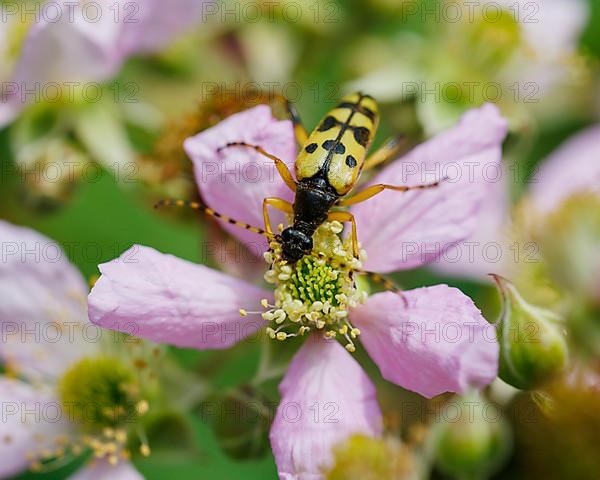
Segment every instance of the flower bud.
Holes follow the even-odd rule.
[[[568,359],[568,350],[564,335],[564,330],[561,317],[550,311],[527,303],[519,293],[514,285],[504,278],[495,275],[494,278],[501,294],[503,307],[501,316],[497,324],[497,332],[500,349],[499,375],[502,380],[518,389],[529,390],[538,388],[561,372],[564,368]]]
[[[511,439],[508,424],[500,413],[499,407],[489,408],[494,405],[484,399],[475,391],[462,397],[455,397],[449,402],[455,402],[458,407],[458,414],[452,416],[444,415],[440,424],[433,430],[432,439],[435,450],[434,455],[436,466],[442,471],[449,475],[459,478],[485,478],[497,471],[503,464],[511,450]]]

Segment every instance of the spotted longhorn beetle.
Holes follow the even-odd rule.
[[[298,143],[302,148],[295,161],[295,179],[286,164],[280,159],[264,150],[261,146],[240,142],[226,143],[219,151],[234,147],[250,148],[273,161],[283,181],[296,194],[293,205],[281,198],[270,197],[263,199],[264,230],[235,220],[199,203],[179,200],[162,200],[159,205],[176,204],[181,206],[186,205],[243,228],[276,240],[281,244],[283,259],[293,264],[312,251],[313,245],[312,237],[317,228],[327,220],[351,223],[353,253],[356,258],[359,254],[356,223],[352,214],[347,211],[330,211],[334,207],[345,207],[365,201],[385,190],[405,191],[433,188],[439,185],[439,181],[432,183],[413,186],[398,186],[383,184],[372,185],[351,197],[345,197],[356,184],[361,173],[394,157],[398,152],[399,140],[391,139],[367,159],[366,155],[377,129],[379,118],[377,105],[373,97],[360,93],[353,93],[344,97],[336,107],[329,111],[309,136],[304,128],[293,106],[286,101]],[[278,234],[273,234],[268,211],[269,205],[293,216],[293,224]]]

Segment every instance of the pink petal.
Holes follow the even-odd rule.
[[[53,83],[76,82],[80,84],[84,82],[105,81],[116,73],[123,59],[116,47],[119,30],[119,25],[108,15],[100,15],[97,22],[90,22],[79,8],[72,8],[72,20],[66,6],[63,14],[55,20],[53,11],[47,15],[40,15],[39,22],[35,22],[29,31],[23,45],[21,54],[15,66],[12,80],[18,89],[17,93],[5,100],[23,108],[23,101],[32,101],[33,95],[24,95],[25,91],[39,91],[39,86]],[[89,15],[95,15],[90,8]]]
[[[110,465],[107,461],[97,460],[89,463],[70,477],[69,480],[143,480],[144,478],[140,473],[130,462],[124,461],[119,462],[116,466]]]
[[[207,1],[173,0],[167,2],[156,0],[140,0],[136,2],[110,4],[106,2],[95,3],[96,7],[83,9],[75,2],[69,6],[54,2],[57,8],[49,8],[38,15],[38,19],[27,33],[20,56],[11,75],[10,83],[19,91],[3,99],[0,105],[0,126],[10,122],[34,96],[25,92],[40,91],[39,85],[45,86],[54,82],[60,83],[75,82],[81,84],[88,82],[103,82],[117,74],[123,63],[131,54],[152,52],[161,49],[181,33],[200,21]],[[7,15],[9,21],[19,17]],[[48,96],[55,94],[49,91]]]
[[[545,0],[535,14],[537,21],[527,21],[523,15],[521,24],[525,38],[531,47],[543,57],[541,59],[535,58],[532,64],[549,58],[557,59],[566,52],[571,52],[576,49],[579,38],[589,19],[589,8],[584,0]],[[505,8],[515,8],[515,4],[508,0],[500,0]],[[523,3],[518,7],[522,15],[528,9]]]
[[[215,349],[226,348],[256,332],[265,324],[259,315],[240,316],[239,309],[261,310],[260,299],[270,297],[266,291],[207,267],[189,262],[144,246],[135,245],[116,259],[98,266],[102,274],[89,295],[89,317],[92,322],[102,327],[120,331],[161,343],[167,343],[182,347],[191,347],[201,349]]]
[[[0,403],[2,407],[2,421],[0,421],[0,478],[7,478],[22,472],[29,467],[30,462],[27,458],[27,453],[57,445],[54,438],[65,432],[65,423],[61,421],[63,413],[59,403],[48,395],[37,390],[30,385],[18,380],[0,376]]]
[[[95,348],[97,344],[86,342],[83,332],[87,325],[86,302],[88,287],[82,276],[69,262],[65,253],[57,243],[32,230],[0,221],[0,241],[2,245],[0,264],[0,324],[3,334],[3,341],[0,345],[0,358],[9,363],[22,374],[32,379],[52,379],[59,375],[75,361]],[[89,337],[95,337],[95,331],[89,331]]]
[[[494,326],[486,322],[472,300],[457,289],[442,285],[402,292],[409,304],[406,308],[400,295],[393,292],[378,293],[370,297],[366,303],[352,312],[352,321],[361,331],[360,339],[372,358],[379,367],[384,378],[429,398],[444,392],[464,392],[470,387],[484,387],[497,376],[498,362],[498,347]]]
[[[121,25],[120,49],[128,54],[137,53],[148,53],[160,50],[165,47],[177,37],[201,21],[203,14],[212,11],[206,9],[207,5],[214,2],[203,0],[171,0],[167,2],[160,0],[144,0],[136,2],[134,9],[126,3],[121,5],[121,16],[124,20]],[[135,20],[137,21],[126,21],[126,19]]]
[[[449,248],[442,253],[429,267],[442,274],[463,278],[467,278],[487,283],[494,282],[488,274],[493,273],[507,275],[514,262],[515,255],[511,248],[511,241],[509,237],[510,214],[509,181],[502,181],[492,184],[478,214],[479,220],[476,230],[465,241]]]
[[[377,436],[382,433],[382,420],[374,386],[356,360],[337,342],[324,340],[321,336],[312,335],[295,355],[280,388],[282,396],[270,433],[270,439],[280,478],[304,480],[321,479],[323,470],[332,464],[332,447],[356,433]]]
[[[230,142],[241,141],[261,146],[268,152],[282,159],[289,167],[293,167],[296,149],[293,128],[290,121],[278,121],[272,116],[270,108],[265,105],[260,105],[243,112],[233,115],[213,127],[187,139],[184,143],[184,148],[193,162],[198,187],[206,203],[219,212],[258,227],[264,226],[262,211],[262,202],[265,197],[277,197],[292,201],[293,194],[280,177],[272,161],[245,147],[234,147],[218,153],[217,149]],[[224,228],[248,245],[253,251],[257,249],[264,251],[267,241],[261,236],[222,222]],[[270,210],[273,226],[285,221],[283,214]]]
[[[543,213],[547,213],[556,208],[567,198],[577,192],[593,191],[600,193],[600,125],[595,125],[570,138],[549,156],[542,164],[539,172],[532,181],[531,190],[531,196],[534,206]]]
[[[429,183],[444,177],[449,177],[438,188],[403,193],[387,191],[351,208],[356,218],[359,238],[368,255],[365,269],[382,272],[413,268],[432,261],[450,246],[466,239],[475,229],[479,221],[478,214],[483,200],[492,186],[488,180],[499,181],[501,150],[501,145],[507,130],[507,124],[495,106],[487,104],[480,108],[467,112],[456,126],[419,146],[403,158],[393,163],[376,176],[371,183],[385,183],[395,185],[415,185]]]

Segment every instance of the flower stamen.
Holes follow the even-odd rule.
[[[348,311],[366,300],[366,292],[361,291],[355,282],[354,273],[361,268],[361,263],[366,255],[361,249],[361,259],[354,258],[350,238],[342,241],[338,234],[343,230],[340,222],[324,222],[313,236],[314,250],[293,265],[283,259],[280,244],[276,241],[271,242],[269,251],[263,255],[270,268],[265,274],[265,281],[275,286],[275,302],[271,305],[266,298],[260,302],[266,310],[261,313],[262,318],[271,324],[266,330],[270,338],[282,341],[291,338],[304,335],[313,330],[320,330],[325,337],[345,339],[347,351],[354,352],[355,348],[353,341],[361,333],[348,321]],[[240,309],[242,316],[256,313]]]

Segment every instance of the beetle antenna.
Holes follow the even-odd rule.
[[[265,230],[234,219],[228,216],[224,215],[201,203],[196,201],[183,200],[179,199],[161,199],[155,204],[154,208],[160,208],[168,206],[176,206],[182,208],[188,208],[200,211],[209,216],[220,219],[228,223],[266,237],[270,239],[275,238],[275,235],[267,233]]]

